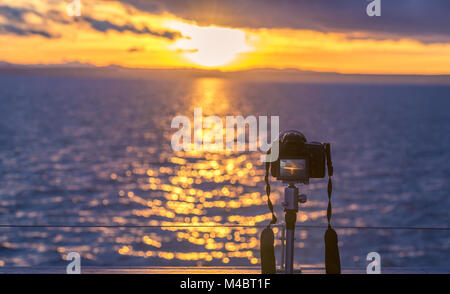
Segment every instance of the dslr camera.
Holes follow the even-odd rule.
[[[340,273],[340,262],[337,233],[331,228],[331,218],[332,214],[331,201],[333,168],[331,158],[331,148],[329,143],[308,142],[306,138],[301,132],[295,131],[286,131],[280,135],[278,139],[272,146],[273,150],[269,150],[270,154],[274,151],[278,151],[278,157],[276,161],[270,162],[266,162],[265,169],[265,174],[266,190],[268,201],[268,206],[272,215],[272,219],[269,225],[261,234],[261,265],[262,273],[276,273],[276,264],[274,254],[274,234],[270,226],[276,223],[277,219],[275,215],[272,201],[270,199],[270,192],[269,173],[278,180],[288,184],[285,188],[283,207],[285,212],[286,237],[285,264],[285,269],[286,273],[294,273],[294,251],[295,227],[299,205],[306,202],[306,195],[299,194],[299,190],[294,184],[299,183],[308,184],[310,178],[325,178],[326,168],[329,176],[327,189],[328,197],[328,205],[327,212],[328,228],[325,234],[325,262],[326,272],[335,274]]]
[[[288,183],[301,183],[308,184],[310,178],[325,178],[326,160],[327,152],[329,152],[329,143],[308,142],[305,136],[300,132],[291,130],[281,134],[278,140],[279,146],[279,156],[278,160],[271,163],[271,174],[278,180]]]

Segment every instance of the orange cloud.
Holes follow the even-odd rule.
[[[154,14],[138,10],[132,6],[114,1],[83,1],[82,16],[77,19],[65,15],[65,1],[37,1],[25,0],[14,2],[0,0],[0,6],[7,7],[20,11],[15,18],[5,16],[8,11],[0,11],[0,34],[4,45],[0,46],[0,55],[4,61],[23,64],[46,63],[60,63],[68,61],[88,62],[99,66],[113,64],[131,67],[154,68],[173,68],[184,67],[217,68],[223,70],[231,70],[266,67],[277,68],[295,68],[319,71],[332,71],[348,73],[431,74],[450,74],[450,43],[424,43],[410,39],[376,39],[357,31],[341,33],[327,33],[311,30],[289,29],[268,29],[230,28],[214,26],[201,26],[168,13]]]

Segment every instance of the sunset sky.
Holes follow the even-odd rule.
[[[366,14],[366,5],[370,2],[362,0],[336,1],[267,1],[263,0],[231,1],[200,0],[196,1],[167,1],[149,0],[107,1],[81,0],[81,16],[69,16],[66,8],[70,1],[58,0],[0,0],[0,61],[21,64],[56,64],[70,62],[90,63],[99,66],[114,64],[129,67],[152,68],[207,68],[225,70],[236,70],[252,68],[293,68],[318,71],[334,71],[343,73],[418,74],[450,74],[450,1],[440,0],[412,0],[382,1],[382,16],[369,18]]]

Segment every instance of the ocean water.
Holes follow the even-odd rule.
[[[173,152],[169,143],[175,130],[170,128],[171,119],[177,115],[193,116],[194,107],[202,107],[204,115],[257,115],[280,116],[280,128],[301,130],[309,140],[331,142],[334,167],[333,225],[344,227],[448,227],[450,200],[450,86],[376,85],[332,85],[289,83],[251,82],[205,78],[180,80],[95,79],[17,76],[0,76],[0,266],[11,267],[64,266],[68,263],[63,259],[68,252],[77,251],[82,255],[82,265],[111,266],[139,266],[246,265],[259,264],[259,233],[270,218],[264,191],[263,171],[258,152]],[[450,234],[449,230],[417,229],[366,229],[338,228],[342,266],[366,268],[366,255],[373,251],[380,253],[383,267],[447,267],[450,256]],[[308,196],[308,202],[302,205],[298,217],[296,239],[296,264],[324,265],[323,227],[326,223],[326,178],[301,188]],[[280,224],[283,219],[281,204],[284,186],[272,180],[272,196]],[[276,258],[280,263],[280,241],[276,241]]]

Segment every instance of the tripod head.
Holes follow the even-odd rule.
[[[281,203],[284,208],[284,211],[293,211],[298,212],[298,204],[301,203],[305,203],[307,200],[307,196],[304,194],[299,194],[299,190],[298,187],[296,187],[294,183],[289,183],[287,187],[285,189],[285,197],[283,202]]]

